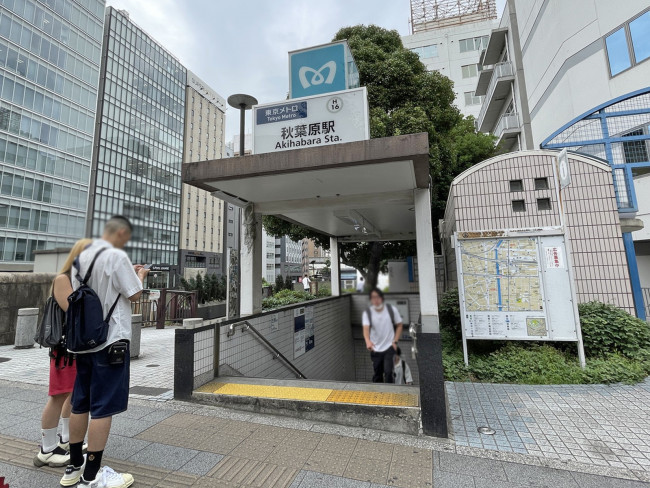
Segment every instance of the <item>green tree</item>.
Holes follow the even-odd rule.
[[[494,137],[476,132],[472,117],[463,117],[454,103],[453,81],[436,71],[429,72],[416,54],[405,48],[397,31],[390,31],[377,26],[358,25],[342,28],[334,37],[334,41],[347,39],[358,67],[361,86],[367,86],[370,110],[370,132],[372,138],[393,136],[421,132],[428,132],[432,191],[432,220],[435,228],[443,217],[450,184],[453,178],[471,166],[495,154]],[[378,272],[385,271],[387,260],[404,258],[415,253],[415,245],[411,242],[371,242],[341,245],[341,261],[359,270],[366,280],[369,287],[376,286]],[[312,238],[320,245],[329,247],[329,240],[314,232],[276,217],[268,216],[263,219],[267,233],[276,236],[288,235],[292,239]]]
[[[201,274],[202,273],[198,273],[196,277],[196,285],[197,297],[198,303],[205,303],[206,297],[206,289],[204,280]]]
[[[284,288],[288,290],[293,290],[293,281],[290,275],[287,275],[285,279],[285,281]]]
[[[276,277],[274,289],[274,293],[276,293],[284,289],[285,288],[285,284],[284,279],[281,275],[277,275]]]

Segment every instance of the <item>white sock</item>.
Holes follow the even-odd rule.
[[[57,427],[50,429],[42,429],[42,452],[47,453],[53,451],[57,447],[58,443],[57,432]]]
[[[61,418],[61,443],[65,443],[69,442],[69,418]]]

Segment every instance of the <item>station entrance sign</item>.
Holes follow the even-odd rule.
[[[369,139],[367,90],[364,86],[361,88],[261,105],[253,106],[253,153],[257,154],[360,141]]]

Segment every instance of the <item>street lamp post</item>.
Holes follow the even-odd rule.
[[[229,105],[240,110],[240,143],[239,156],[244,156],[245,152],[245,111],[250,110],[253,106],[258,104],[258,101],[252,96],[244,94],[236,94],[229,96],[227,100]]]

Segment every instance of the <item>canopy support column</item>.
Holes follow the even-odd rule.
[[[246,316],[262,312],[262,235],[262,215],[253,212],[253,206],[250,205],[244,209],[243,229],[241,241],[241,297],[240,316]]]
[[[331,292],[332,296],[341,296],[340,266],[339,243],[336,237],[330,237],[330,251],[331,285]]]
[[[421,410],[423,430],[425,434],[439,437],[448,437],[446,399],[442,358],[442,348],[438,315],[438,309],[433,242],[433,234],[431,214],[431,199],[429,189],[414,189],[416,228],[416,237],[422,329],[417,336],[417,343],[419,352],[417,358],[419,370]]]

